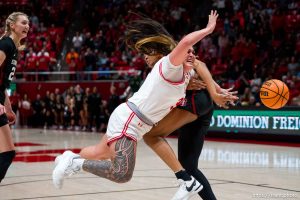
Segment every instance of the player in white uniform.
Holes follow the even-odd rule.
[[[127,33],[126,41],[129,46],[145,54],[145,59],[148,64],[157,63],[137,93],[134,94],[127,102],[122,104],[115,109],[110,118],[108,123],[107,134],[105,134],[99,144],[82,149],[79,156],[68,150],[56,158],[56,166],[52,175],[54,185],[58,188],[62,187],[63,181],[65,176],[72,175],[82,170],[110,180],[116,182],[121,183],[129,181],[132,176],[135,164],[137,141],[165,116],[184,99],[186,86],[184,72],[189,72],[192,68],[192,64],[183,64],[188,57],[187,52],[192,46],[214,30],[218,14],[213,10],[209,16],[209,21],[207,27],[201,30],[193,32],[184,37],[177,45],[169,34],[160,24],[148,19],[134,22],[141,26],[145,26],[139,34],[134,31]],[[217,104],[225,105],[230,96],[215,93],[211,96]],[[202,188],[200,183],[193,179],[188,186],[191,192],[199,192]],[[150,37],[154,31],[161,33],[157,37]],[[127,29],[130,30],[130,25]]]
[[[168,114],[172,108],[176,107],[184,99],[186,87],[185,82],[186,77],[184,76],[183,67],[174,66],[170,63],[169,56],[165,56],[157,62],[152,71],[147,77],[140,89],[130,98],[129,98],[127,103],[119,106],[121,107],[112,113],[109,122],[122,121],[128,122],[130,126],[125,130],[123,130],[124,124],[122,123],[112,126],[108,126],[107,133],[109,143],[114,140],[120,138],[123,134],[135,140],[140,140],[144,134],[150,130],[154,124],[155,124]],[[144,115],[143,119],[139,119],[139,116],[135,114],[137,110]],[[134,124],[139,126],[131,126]]]

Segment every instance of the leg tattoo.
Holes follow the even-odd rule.
[[[135,165],[135,141],[132,140],[124,136],[116,142],[115,148],[116,156],[111,161],[105,160],[98,160],[100,161],[92,160],[85,160],[83,164],[83,170],[104,178],[108,179],[115,182],[122,183],[129,181],[131,179]]]

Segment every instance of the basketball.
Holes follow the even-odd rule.
[[[263,84],[260,90],[260,98],[262,103],[267,107],[273,109],[278,109],[284,106],[287,102],[289,98],[289,90],[286,84],[283,82],[279,80],[275,79],[271,79],[263,83]]]

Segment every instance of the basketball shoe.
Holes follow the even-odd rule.
[[[171,200],[187,200],[192,196],[196,194],[202,190],[203,188],[203,187],[195,178],[191,176],[192,179],[188,181],[185,181],[181,179],[178,179],[180,185],[179,188]]]
[[[56,157],[55,162],[55,167],[53,171],[52,176],[53,183],[56,188],[61,189],[63,185],[64,177],[73,175],[77,173],[81,170],[83,161],[83,159],[77,159],[81,156],[70,151],[66,151],[61,155]],[[75,163],[74,160],[74,159],[76,159]]]

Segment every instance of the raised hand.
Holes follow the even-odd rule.
[[[209,16],[208,15],[209,20],[208,18],[208,23],[206,27],[206,28],[210,34],[211,33],[214,31],[216,24],[217,19],[219,15],[218,15],[216,10],[212,10]]]

